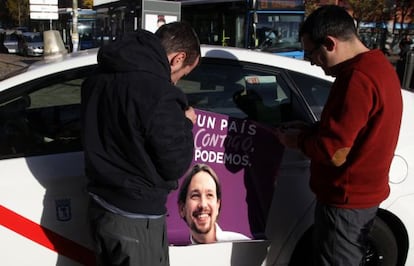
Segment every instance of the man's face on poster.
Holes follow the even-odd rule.
[[[201,171],[194,175],[189,185],[185,203],[181,203],[179,207],[179,211],[182,218],[184,218],[187,224],[190,228],[193,234],[214,234],[215,237],[215,224],[219,214],[220,205],[221,201],[217,197],[216,184],[212,176],[208,172]]]

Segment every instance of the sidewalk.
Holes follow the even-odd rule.
[[[27,67],[31,64],[42,59],[42,57],[25,57],[13,54],[6,54],[0,53],[0,80],[2,80],[17,73],[21,70]]]

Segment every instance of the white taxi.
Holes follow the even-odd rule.
[[[194,162],[210,163],[216,169],[225,188],[220,224],[225,230],[236,230],[252,237],[249,241],[187,246],[183,244],[188,236],[188,231],[177,213],[175,191],[169,198],[168,228],[170,240],[170,261],[172,266],[199,265],[306,265],[311,244],[309,236],[312,231],[314,196],[308,187],[309,161],[302,153],[279,147],[268,131],[280,123],[299,119],[310,122],[318,120],[328,95],[332,79],[324,75],[321,69],[301,60],[236,48],[203,46],[201,65],[177,84],[187,94],[190,105],[196,108],[198,119],[194,130],[195,144]],[[88,199],[80,133],[80,90],[83,80],[96,69],[97,50],[87,50],[81,52],[59,56],[36,63],[24,72],[0,82],[0,170],[2,178],[0,189],[0,211],[1,265],[95,265],[88,232],[87,209]],[[403,90],[404,112],[399,142],[390,173],[391,195],[381,205],[370,239],[370,246],[365,265],[414,265],[414,253],[412,241],[414,237],[414,141],[414,93]],[[252,185],[245,182],[247,176],[261,175],[261,179],[253,179]]]

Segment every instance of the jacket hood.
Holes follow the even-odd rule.
[[[134,32],[125,34],[121,39],[104,46],[99,50],[97,58],[99,66],[106,72],[136,72],[141,71],[148,72],[153,74],[170,80],[171,72],[167,56],[165,51],[156,35],[148,31],[143,30],[139,30]]]

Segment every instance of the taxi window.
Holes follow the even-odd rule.
[[[0,158],[7,158],[56,153],[78,151],[82,151],[80,133],[80,91],[81,85],[88,71],[78,69],[55,75],[27,83],[9,90],[11,95],[6,99],[2,99],[0,106]]]
[[[252,64],[243,64],[239,62],[213,59],[204,59],[203,63],[187,76],[180,80],[177,85],[186,93],[190,105],[198,109],[209,111],[226,115],[236,118],[246,118],[272,126],[277,126],[281,123],[305,117],[303,108],[283,76],[282,71],[275,68],[269,68],[269,69]]]
[[[323,109],[328,98],[330,90],[332,83],[328,81],[308,76],[304,74],[292,71],[289,72],[289,73],[303,96],[308,104],[311,110],[314,115],[316,120],[319,120]]]

